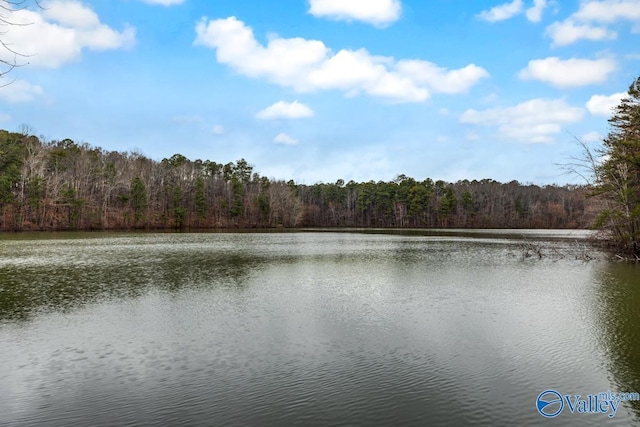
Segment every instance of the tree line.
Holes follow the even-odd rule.
[[[346,184],[341,180],[333,184],[317,184],[310,186],[296,186],[296,192],[304,208],[302,222],[303,226],[366,227],[493,228],[588,228],[595,214],[595,204],[587,199],[587,188],[579,186],[539,186],[531,184],[525,185],[516,182],[502,183],[489,179],[469,181],[465,180],[452,183],[427,179],[420,181],[401,175],[393,181],[366,182],[358,183],[352,181]]]
[[[136,152],[110,151],[68,139],[48,141],[25,132],[0,131],[0,230],[61,230],[245,228],[296,227],[446,227],[505,228],[587,228],[597,213],[596,204],[588,198],[589,187],[522,184],[515,181],[503,183],[488,179],[450,183],[428,179],[419,181],[402,174],[392,181],[343,182],[303,185],[263,177],[244,159],[224,164],[208,160],[191,160],[180,154],[157,161]]]

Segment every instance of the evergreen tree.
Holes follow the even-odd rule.
[[[22,159],[24,155],[23,150],[23,144],[19,135],[2,131],[0,133],[0,206],[14,202],[14,191],[21,178],[20,173],[20,169],[22,166]]]
[[[185,220],[186,222],[187,213],[186,209],[182,205],[184,195],[182,189],[177,184],[174,188],[173,197],[173,209],[174,223],[176,228],[181,228],[186,225]]]
[[[145,212],[148,206],[148,201],[147,194],[145,186],[140,177],[135,177],[131,183],[131,192],[130,196],[131,206],[134,212],[134,220],[136,224],[142,219]]]
[[[197,217],[198,221],[202,221],[206,220],[207,216],[208,206],[205,194],[204,187],[204,180],[200,176],[196,178],[195,187],[195,210]]]
[[[68,213],[68,223],[70,227],[77,229],[80,227],[82,208],[84,204],[84,200],[78,197],[77,190],[68,183],[60,192],[62,199],[62,203],[67,207]]]
[[[231,216],[235,218],[241,216],[244,210],[244,187],[241,181],[236,175],[231,178],[231,186],[232,202],[231,206],[230,211]]]
[[[607,200],[607,207],[602,212],[596,223],[598,227],[608,231],[610,236],[621,249],[636,256],[640,256],[640,77],[630,85],[627,95],[614,110],[614,114],[609,120],[611,129],[607,137],[604,141],[604,147],[601,154],[604,162],[596,166],[597,192]]]

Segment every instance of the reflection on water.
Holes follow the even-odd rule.
[[[538,260],[519,257],[519,242],[506,232],[476,233],[374,232],[358,233],[127,234],[9,235],[0,240],[0,397],[0,423],[12,425],[328,425],[530,425],[543,423],[553,425],[640,425],[637,406],[625,405],[612,420],[600,415],[562,414],[546,421],[535,410],[535,397],[546,388],[582,395],[607,391],[640,391],[638,276],[636,267],[599,261],[586,263],[568,257]],[[551,249],[570,250],[576,237],[530,232]]]
[[[609,366],[613,381],[617,390],[629,392],[640,392],[640,265],[624,263],[611,263],[599,274],[602,285],[599,289],[598,300],[601,306],[601,312],[598,329],[600,333],[603,346],[606,350]],[[636,422],[640,422],[640,402],[635,401],[626,403],[634,413]]]
[[[269,261],[259,254],[246,252],[240,247],[224,247],[224,241],[218,241],[213,246],[197,242],[205,239],[207,235],[196,235],[188,240],[181,239],[181,235],[128,235],[112,238],[81,240],[28,240],[4,241],[0,263],[0,320],[27,319],[44,311],[67,311],[102,299],[139,297],[150,289],[174,291],[187,287],[215,284],[219,286],[243,286],[247,275],[259,271],[260,264]]]

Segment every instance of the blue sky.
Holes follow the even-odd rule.
[[[45,0],[42,9],[32,8],[12,12],[11,20],[25,25],[8,27],[1,39],[14,50],[31,56],[15,58],[5,50],[0,59],[22,63],[2,80],[13,83],[0,89],[0,127],[15,131],[25,124],[47,139],[69,138],[114,151],[138,150],[157,161],[178,152],[190,158],[227,163],[244,157],[264,176],[310,184],[343,180],[391,180],[400,174],[451,181],[488,178],[542,184],[580,182],[563,174],[558,165],[579,152],[574,136],[595,147],[607,132],[610,112],[640,72],[640,0],[561,1],[543,0],[486,1],[434,0],[209,0]]]

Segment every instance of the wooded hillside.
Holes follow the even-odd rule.
[[[421,181],[402,175],[390,182],[343,182],[299,185],[292,181],[275,180],[260,176],[244,159],[225,164],[207,160],[190,160],[179,153],[158,162],[135,152],[114,152],[68,140],[45,142],[34,136],[0,130],[0,230],[21,230],[211,228],[297,227],[466,227],[489,228],[588,228],[596,215],[595,201],[587,197],[589,189],[578,186],[549,186],[523,185],[517,182],[501,183],[488,179],[450,183],[428,179]]]

